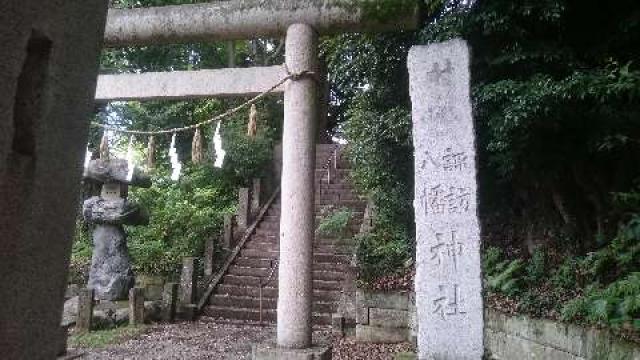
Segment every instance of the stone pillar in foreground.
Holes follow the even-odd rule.
[[[54,359],[59,350],[60,327],[69,262],[73,238],[83,161],[86,151],[88,125],[91,117],[107,7],[107,0],[2,0],[0,4],[0,151],[0,297],[0,359]]]
[[[281,222],[280,227],[280,250],[277,331],[277,345],[283,348],[300,349],[310,347],[312,330],[312,264],[313,260],[312,245],[314,237],[314,184],[316,124],[318,117],[318,85],[312,76],[304,76],[286,83],[284,101],[284,115]],[[288,29],[286,43],[286,63],[291,73],[300,73],[304,71],[317,72],[318,36],[312,27],[302,24],[295,24]]]
[[[477,193],[475,135],[470,96],[470,56],[467,44],[462,40],[454,40],[439,44],[412,47],[409,57],[410,86],[413,110],[413,134],[415,150],[415,202],[417,253],[416,296],[419,328],[418,345],[420,359],[465,360],[480,360],[483,355],[483,310],[480,253],[480,230],[477,212]]]

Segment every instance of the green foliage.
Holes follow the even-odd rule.
[[[591,323],[619,326],[630,323],[640,330],[640,275],[637,271],[640,267],[640,216],[635,214],[627,224],[619,229],[618,235],[608,246],[581,259],[578,268],[582,270],[589,281],[585,291],[585,295],[570,302],[563,308],[562,315],[565,320],[579,320]]]
[[[588,288],[585,295],[568,303],[563,309],[562,316],[564,320],[582,320],[594,324],[607,325],[617,327],[627,324],[633,325],[636,330],[640,331],[640,272],[634,272],[627,276],[614,282],[603,288],[595,285]]]
[[[70,347],[78,348],[99,349],[112,345],[120,343],[140,335],[147,331],[148,327],[144,325],[140,326],[127,326],[104,330],[100,330],[79,334],[72,334],[68,340]]]
[[[254,138],[247,138],[246,131],[249,110],[223,120],[221,126],[223,147],[227,153],[222,169],[215,169],[208,165],[193,168],[189,163],[193,132],[179,133],[176,140],[176,147],[185,171],[179,182],[168,181],[168,149],[171,135],[156,137],[157,168],[151,189],[131,188],[130,197],[148,209],[151,218],[149,226],[129,227],[127,231],[129,236],[128,244],[136,272],[152,275],[172,276],[176,274],[184,256],[201,256],[204,240],[219,234],[223,215],[234,210],[238,187],[248,185],[253,178],[268,175],[274,141],[281,136],[282,103],[278,97],[265,99],[258,104],[258,135]],[[141,46],[104,49],[101,60],[101,73],[111,73],[190,70],[221,68],[228,65],[227,42],[209,42],[205,43]],[[176,101],[116,102],[96,107],[95,121],[131,130],[159,130],[200,123],[243,102],[247,99],[206,99],[202,100]],[[236,66],[269,65],[271,61],[281,61],[281,54],[275,53],[279,40],[235,41]],[[132,8],[205,2],[197,0],[111,0],[111,8]],[[72,263],[85,259],[91,244],[76,242]],[[202,128],[206,148],[210,148],[216,124]],[[96,151],[103,132],[93,128],[90,134],[90,148]],[[129,137],[123,136],[110,139],[118,148],[127,142]],[[139,149],[146,145],[146,138],[135,137]]]
[[[270,173],[273,156],[273,150],[276,140],[279,136],[275,129],[268,124],[261,123],[256,137],[250,138],[246,136],[246,124],[245,119],[234,119],[225,123],[222,132],[223,149],[227,152],[225,160],[224,169],[227,173],[227,177],[240,184],[249,185],[249,181],[254,178],[263,178]],[[274,119],[271,121],[278,121]]]
[[[68,283],[73,284],[86,284],[87,282],[88,270],[91,264],[92,250],[92,243],[91,234],[86,224],[80,220],[76,220],[76,226],[74,239],[72,247],[72,253],[70,261]]]
[[[522,291],[523,283],[523,275],[525,272],[525,264],[521,259],[509,260],[504,260],[504,256],[501,250],[494,247],[488,249],[483,257],[483,268],[486,279],[486,283],[490,291],[502,293],[506,295],[515,295]]]
[[[413,184],[412,153],[406,71],[406,54],[411,45],[432,43],[461,36],[469,41],[473,51],[472,90],[477,127],[481,214],[483,219],[493,218],[505,231],[512,232],[515,242],[528,237],[555,238],[563,251],[584,254],[606,244],[605,239],[612,239],[624,210],[616,207],[610,194],[627,192],[640,173],[639,167],[628,166],[640,162],[640,132],[637,121],[640,117],[640,70],[637,60],[640,56],[640,4],[631,0],[614,3],[567,0],[533,1],[479,0],[474,2],[454,1],[428,2],[422,14],[425,21],[421,29],[414,33],[373,35],[369,34],[343,35],[323,41],[322,50],[330,69],[332,104],[330,111],[338,133],[343,131],[348,141],[357,186],[381,208],[379,221],[387,232],[408,239],[413,237],[410,217]],[[539,280],[543,267],[540,261],[529,270],[533,279]]]
[[[353,165],[352,178],[360,191],[365,192],[376,205],[373,234],[365,236],[360,243],[359,254],[359,265],[364,279],[371,279],[401,270],[404,263],[411,257],[413,208],[406,206],[413,194],[413,183],[411,177],[405,175],[412,172],[412,156],[398,156],[411,153],[410,132],[410,116],[404,109],[394,108],[384,113],[376,112],[368,105],[369,99],[364,97],[358,100],[350,112],[350,120],[346,123],[345,130],[349,142],[347,153]]]
[[[539,248],[528,260],[519,259],[507,260],[499,248],[489,247],[483,255],[483,267],[485,274],[487,287],[490,292],[505,295],[516,301],[517,311],[543,317],[560,315],[563,320],[616,327],[633,327],[640,331],[640,245],[640,215],[633,215],[618,231],[617,236],[604,247],[585,256],[579,257],[569,257],[557,266],[552,264],[548,249]]]
[[[547,256],[546,251],[542,248],[536,249],[526,265],[526,273],[525,280],[529,283],[538,283],[546,277],[547,271]]]
[[[316,234],[318,235],[336,238],[339,241],[344,239],[349,236],[349,225],[354,213],[349,208],[342,208],[333,211],[329,214],[322,218],[316,230]]]
[[[548,229],[567,235],[578,251],[585,252],[600,244],[590,239],[611,238],[620,215],[615,209],[610,193],[629,190],[639,173],[627,165],[637,161],[640,154],[637,121],[640,108],[637,100],[640,94],[640,70],[637,62],[640,24],[637,20],[640,10],[637,2],[624,1],[612,5],[593,1],[581,2],[570,0],[530,1],[499,1],[478,1],[470,8],[449,12],[443,24],[451,23],[454,29],[446,27],[439,33],[432,31],[424,32],[426,43],[432,38],[442,39],[439,35],[457,32],[468,38],[473,48],[475,61],[472,69],[474,76],[473,95],[479,134],[480,160],[486,165],[481,170],[481,180],[500,186],[481,195],[486,211],[494,211],[522,216],[524,223],[541,223],[539,235]]]
[[[177,274],[181,265],[182,258],[190,256],[197,257],[203,253],[204,243],[207,239],[221,232],[224,214],[233,212],[236,197],[232,187],[219,171],[209,167],[189,168],[179,182],[169,181],[167,174],[160,172],[153,180],[153,186],[148,189],[131,189],[130,198],[147,208],[151,216],[150,224],[146,226],[127,227],[129,236],[128,243],[134,266],[134,270],[143,274],[169,276]]]
[[[362,7],[363,15],[368,18],[372,18],[384,23],[394,19],[401,15],[409,13],[411,10],[416,8],[418,1],[414,0],[377,0],[373,1],[369,0],[361,0],[356,1]]]
[[[358,247],[357,254],[359,270],[359,280],[367,284],[384,275],[389,275],[397,273],[403,270],[409,255],[410,248],[408,239],[402,237],[404,233],[386,233],[378,229],[376,232],[360,235],[356,239],[358,242]]]

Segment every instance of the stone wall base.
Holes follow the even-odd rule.
[[[279,348],[273,344],[255,344],[252,348],[252,359],[255,360],[331,360],[332,356],[331,347],[316,346],[306,349],[289,349]]]

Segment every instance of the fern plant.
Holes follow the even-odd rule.
[[[608,287],[593,286],[589,287],[585,296],[569,302],[564,308],[562,314],[563,319],[568,321],[575,320],[582,320],[590,323],[606,325],[617,327],[627,324],[632,325],[636,330],[640,330],[640,272],[634,272],[628,276],[612,283]]]
[[[483,266],[486,278],[487,287],[490,291],[504,294],[510,296],[515,295],[522,291],[523,280],[526,267],[524,261],[520,259],[510,260],[504,260],[504,255],[500,249],[492,247],[487,250],[483,258]]]

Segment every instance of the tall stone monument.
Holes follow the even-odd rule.
[[[126,237],[123,225],[148,225],[148,216],[142,208],[126,199],[128,186],[135,186],[148,187],[152,184],[147,176],[138,171],[131,171],[126,160],[99,160],[91,160],[85,172],[85,178],[102,183],[102,191],[100,196],[95,196],[85,201],[83,208],[83,215],[86,221],[97,224],[93,232],[93,242],[94,246],[88,284],[88,288],[94,288],[96,298],[102,300],[122,300],[127,298],[129,290],[134,286],[134,277],[128,252]]]
[[[415,206],[417,249],[416,298],[418,311],[419,331],[418,339],[419,359],[448,360],[480,360],[483,355],[483,311],[480,255],[480,230],[477,212],[477,196],[475,134],[470,97],[470,52],[464,40],[452,40],[444,43],[427,46],[417,46],[411,49],[408,62],[412,102],[413,132],[415,151]]]
[[[1,0],[0,5],[0,132],[0,282],[0,357],[4,360],[27,359],[54,359],[60,348],[62,310],[71,250],[83,158],[86,151],[88,121],[94,109],[93,103],[108,0]]]

